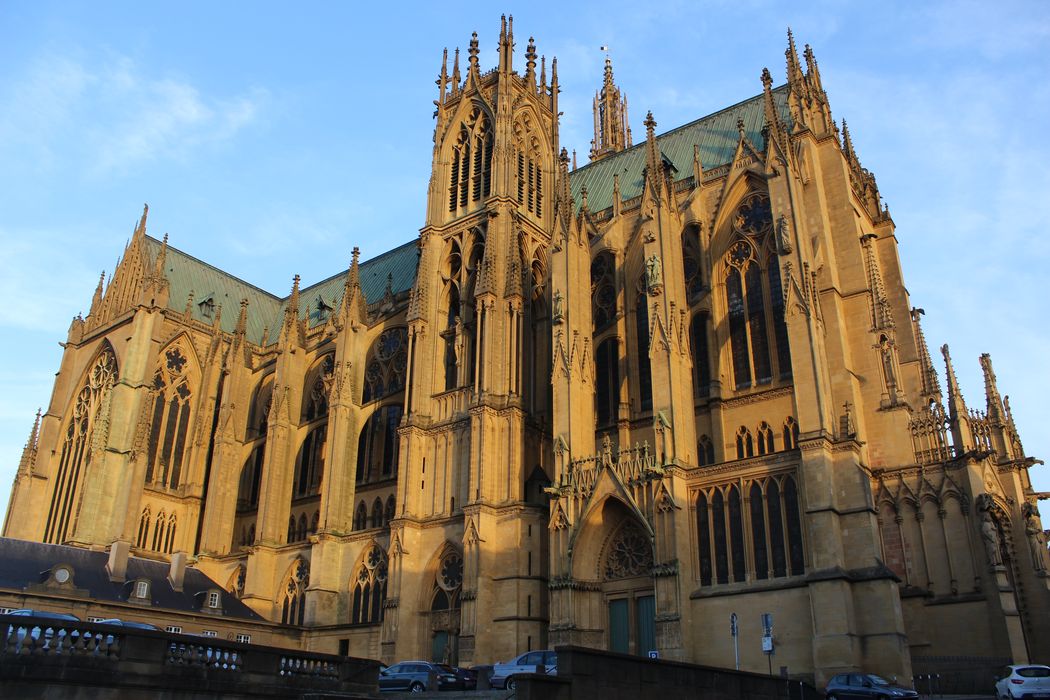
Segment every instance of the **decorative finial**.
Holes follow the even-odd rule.
[[[526,79],[534,79],[537,54],[533,36],[530,37],[525,56],[526,56]]]
[[[478,58],[479,50],[478,35],[476,31],[472,33],[472,36],[470,42],[468,51],[469,55],[469,61],[470,69],[475,70],[478,68]]]
[[[647,130],[647,138],[653,138],[654,134],[655,128],[657,124],[654,118],[651,109],[647,114],[645,121],[643,123]]]
[[[764,67],[761,76],[761,80],[765,90],[769,90],[771,87],[773,82],[769,69]]]

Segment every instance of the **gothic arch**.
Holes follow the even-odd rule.
[[[572,552],[572,576],[577,579],[595,581],[600,579],[599,573],[601,558],[610,537],[628,520],[635,522],[651,543],[654,536],[651,526],[638,510],[617,495],[609,494],[597,502],[592,502],[585,511],[579,521],[579,525],[571,537],[569,545]]]
[[[43,542],[62,543],[74,532],[79,514],[80,489],[84,474],[90,465],[94,442],[98,441],[95,432],[96,419],[102,411],[108,412],[110,392],[119,375],[119,369],[113,348],[108,340],[103,340],[91,361],[87,366],[67,407],[63,425],[62,441],[45,527]]]
[[[304,624],[305,616],[305,592],[309,583],[310,569],[309,561],[301,557],[297,557],[291,564],[282,580],[282,584],[278,589],[278,596],[274,603],[281,614],[281,624],[300,625]]]
[[[376,540],[371,540],[364,548],[353,568],[351,577],[348,583],[349,613],[349,624],[354,625],[372,625],[380,623],[383,617],[383,604],[386,596],[388,573],[388,555]]]
[[[305,375],[302,395],[301,418],[301,423],[304,424],[318,420],[327,416],[329,407],[328,402],[329,387],[334,370],[334,352],[327,352],[315,358]]]
[[[173,338],[157,355],[152,376],[150,392],[150,426],[146,458],[145,483],[157,488],[176,489],[192,465],[187,462],[191,449],[190,427],[198,397],[200,386],[200,371],[193,346],[186,334],[182,333]]]

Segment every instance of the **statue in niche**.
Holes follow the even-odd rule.
[[[563,297],[560,291],[555,291],[552,297],[552,324],[558,324],[562,323],[564,318],[563,307]]]
[[[790,239],[790,232],[786,216],[782,215],[777,220],[776,228],[778,253],[781,255],[791,254],[792,250]]]
[[[998,529],[989,511],[985,510],[981,516],[981,535],[985,546],[989,564],[993,567],[999,567],[1003,565],[999,544],[999,538]]]
[[[464,338],[463,325],[460,317],[456,316],[454,320],[454,341],[453,345],[456,367],[460,368],[464,359]]]
[[[1046,574],[1045,556],[1047,548],[1038,511],[1034,504],[1026,503],[1022,509],[1026,520],[1025,530],[1033,563],[1033,567],[1036,572]]]
[[[649,257],[645,263],[646,284],[648,292],[652,295],[658,294],[662,289],[662,272],[660,258],[654,254]]]

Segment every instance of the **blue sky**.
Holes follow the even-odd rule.
[[[590,99],[601,81],[602,45],[610,45],[618,83],[628,95],[636,138],[650,108],[661,132],[759,93],[762,67],[784,82],[785,27],[814,47],[835,119],[847,118],[859,157],[874,172],[895,221],[906,282],[914,305],[925,309],[924,329],[932,351],[948,341],[968,405],[984,408],[979,353],[991,352],[1002,393],[1008,394],[1029,455],[1050,457],[1050,373],[1036,362],[1050,345],[1041,279],[1050,268],[1048,143],[1042,132],[1050,114],[1050,5],[1044,2],[838,3],[697,2],[505,3],[502,7],[465,4],[455,13],[441,3],[377,3],[365,11],[350,3],[131,3],[7,2],[0,3],[0,355],[0,507],[6,508],[6,495],[37,407],[46,406],[70,319],[87,308],[101,271],[111,272],[146,201],[151,235],[170,234],[170,244],[275,293],[285,295],[296,272],[310,284],[345,268],[355,244],[366,258],[413,238],[422,224],[432,143],[434,84],[443,48],[466,47],[471,31],[478,30],[483,68],[495,66],[500,12],[514,14],[519,67],[529,35],[535,35],[539,53],[560,59],[562,143],[584,160],[591,136]],[[1032,469],[1038,490],[1050,491],[1050,467]]]

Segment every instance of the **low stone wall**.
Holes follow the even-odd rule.
[[[520,676],[517,687],[517,700],[634,700],[651,698],[655,700],[695,700],[698,696],[708,700],[814,700],[821,696],[813,687],[803,682],[758,674],[670,661],[651,659],[573,646],[556,647],[558,655],[558,675]]]
[[[340,693],[344,697],[368,697],[377,690],[378,661],[257,646],[212,638],[85,623],[0,615],[0,697],[102,699],[150,697],[180,700],[223,698],[298,698],[308,692]]]

